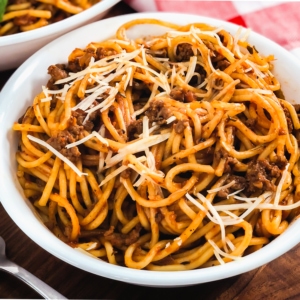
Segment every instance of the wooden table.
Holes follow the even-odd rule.
[[[300,299],[300,245],[296,247],[278,259],[257,269],[242,275],[214,282],[179,288],[154,288],[138,286],[115,281],[91,274],[76,268],[56,258],[44,250],[27,237],[14,223],[0,204],[0,234],[7,243],[7,255],[10,259],[29,271],[65,296],[70,299],[167,299],[244,299],[256,300],[263,299]],[[4,272],[0,272],[0,298],[13,299],[24,299],[41,298],[22,282]],[[108,17],[135,12],[122,1],[108,13]],[[14,70],[0,72],[0,90],[12,74]]]

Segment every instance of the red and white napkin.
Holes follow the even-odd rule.
[[[276,42],[288,50],[300,59],[300,1],[236,1],[216,1],[188,0],[126,0],[124,1],[137,11],[142,12],[153,12],[157,11],[189,13],[216,18],[235,23],[251,29],[256,32],[265,36]]]

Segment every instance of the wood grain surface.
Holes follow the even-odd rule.
[[[65,296],[70,299],[156,299],[206,299],[237,299],[248,300],[270,299],[274,300],[291,299],[300,299],[300,245],[274,261],[253,271],[238,276],[218,281],[186,287],[170,288],[160,288],[144,287],[112,280],[91,274],[70,265],[51,255],[26,236],[15,224],[0,203],[0,234],[6,242],[8,258],[29,271]],[[4,272],[0,271],[0,299],[30,299],[41,297],[21,281]],[[121,2],[110,10],[106,17],[110,17],[134,12],[126,3]],[[0,90],[14,71],[14,70],[0,72]]]

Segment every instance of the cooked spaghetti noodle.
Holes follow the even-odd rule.
[[[41,0],[31,1],[23,0],[19,1],[13,0],[8,0],[8,4],[5,10],[3,17],[0,16],[0,36],[10,35],[16,33],[28,31],[42,27],[59,21],[81,12],[89,8],[101,0],[72,0],[68,1],[62,0]]]
[[[129,21],[117,30],[115,38],[100,42],[92,42],[83,49],[76,48],[69,56],[67,64],[50,65],[48,72],[51,78],[13,129],[20,133],[19,149],[15,156],[18,163],[17,176],[27,198],[31,200],[46,225],[58,238],[72,246],[111,263],[138,269],[159,270],[187,270],[227,263],[259,249],[281,234],[298,215],[300,206],[299,135],[300,124],[297,113],[298,108],[285,100],[279,83],[272,73],[274,55],[265,56],[247,41],[248,30],[243,36],[240,30],[233,36],[224,29],[198,23],[182,26],[152,19]],[[130,40],[126,34],[127,29],[139,24],[157,24],[169,28],[166,34]]]

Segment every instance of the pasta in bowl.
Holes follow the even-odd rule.
[[[9,0],[5,9],[4,16],[0,15],[0,36],[3,36],[32,30],[43,27],[49,24],[52,24],[82,12],[98,2],[100,1],[59,1],[45,0],[34,2],[33,3],[24,1],[20,3],[17,1]]]
[[[217,24],[214,20],[194,18],[195,22],[173,23],[170,15],[155,18],[151,15],[122,18],[115,30],[115,35],[71,49],[67,62],[63,57],[47,66],[49,74],[28,102],[29,107],[12,128],[18,132],[18,149],[14,158],[18,164],[16,175],[25,196],[38,212],[41,221],[53,232],[52,239],[79,255],[88,254],[86,258],[105,266],[104,270],[91,270],[91,265],[79,266],[101,275],[120,267],[130,282],[151,285],[177,285],[181,271],[189,275],[183,285],[219,279],[249,270],[258,263],[257,255],[291,233],[298,215],[298,126],[297,106],[287,101],[289,96],[276,73],[277,52],[261,53],[258,40],[255,45],[248,40],[249,31]],[[140,24],[149,27],[158,25],[166,29],[164,33],[139,35],[133,39],[127,35]],[[264,263],[283,253],[283,249],[264,258]],[[136,279],[136,272],[147,274],[144,279]],[[160,271],[167,272],[168,278],[159,283],[163,275]]]
[[[121,0],[83,1],[54,1],[50,0],[32,1],[27,1],[3,1],[2,0],[0,12],[0,37],[1,43],[0,54],[2,58],[0,65],[0,71],[17,68],[28,58],[34,53],[44,46],[58,37],[74,29],[101,19],[113,5],[117,4]],[[7,7],[2,6],[7,2]]]

